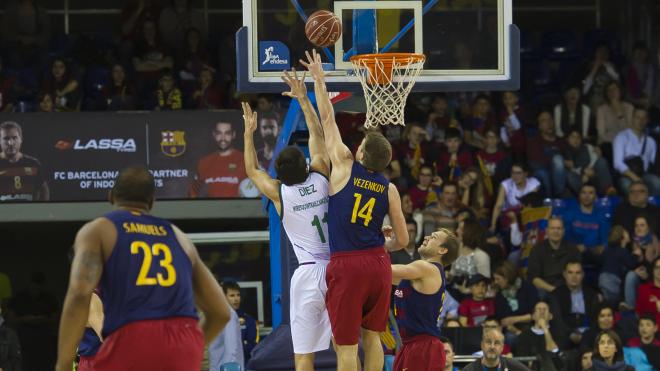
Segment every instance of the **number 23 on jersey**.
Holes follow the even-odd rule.
[[[144,255],[139,273],[136,282],[136,286],[149,286],[158,285],[164,287],[168,287],[174,285],[176,281],[176,271],[172,263],[172,254],[170,248],[166,245],[161,243],[157,243],[150,245],[143,241],[135,241],[130,245],[131,255]],[[157,273],[155,277],[149,275],[154,255],[159,258],[159,263],[165,270],[167,274]]]

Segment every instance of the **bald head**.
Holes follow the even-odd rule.
[[[111,202],[118,205],[125,204],[143,204],[150,208],[153,203],[155,188],[154,180],[150,172],[144,166],[138,165],[125,168],[121,171],[115,181],[114,187],[111,192]]]

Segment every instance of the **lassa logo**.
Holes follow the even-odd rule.
[[[111,139],[107,138],[101,139],[91,139],[87,140],[81,139],[76,139],[72,147],[70,142],[61,140],[56,144],[56,148],[63,150],[71,149],[76,150],[113,150],[119,152],[136,152],[136,144],[133,138],[126,139],[120,138],[115,138]]]

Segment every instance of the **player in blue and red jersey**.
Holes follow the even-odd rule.
[[[334,112],[325,85],[320,56],[313,50],[313,55],[307,54],[307,61],[301,61],[314,77],[317,102],[324,132],[326,148],[331,162],[330,191],[328,210],[328,229],[331,257],[326,273],[327,286],[326,303],[336,347],[339,371],[356,370],[357,345],[361,332],[365,358],[365,371],[382,370],[384,358],[379,333],[386,329],[389,310],[391,283],[391,265],[389,256],[384,247],[391,251],[403,248],[408,244],[408,234],[398,191],[382,173],[390,163],[392,151],[390,143],[380,132],[369,131],[358,149],[354,160],[350,150],[342,141],[340,133],[334,118]],[[386,243],[382,230],[383,218],[389,214],[395,236]]]
[[[457,237],[451,232],[445,229],[441,229],[426,237],[419,250],[422,259],[406,265],[392,265],[393,284],[397,285],[395,292],[395,315],[403,344],[396,356],[393,370],[438,371],[444,371],[445,361],[445,354],[437,323],[443,305],[445,289],[445,278],[444,267],[451,265],[458,257],[459,243]]]
[[[104,342],[94,359],[94,370],[159,370],[186,371],[199,369],[203,356],[204,343],[211,342],[229,320],[229,306],[220,286],[201,260],[195,247],[177,227],[167,221],[147,214],[154,204],[154,179],[145,167],[128,167],[120,173],[110,194],[110,201],[117,209],[83,226],[76,236],[74,257],[68,289],[63,308],[59,334],[57,371],[70,370],[87,321],[92,291],[98,287],[103,296],[104,323],[102,333]],[[199,322],[196,312],[196,305],[205,315]]]

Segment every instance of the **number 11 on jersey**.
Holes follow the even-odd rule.
[[[322,243],[326,243],[326,237],[325,237],[321,223],[326,223],[327,225],[327,212],[326,212],[321,220],[317,215],[314,215],[314,218],[312,222],[311,221],[312,226],[316,226],[319,237]]]

